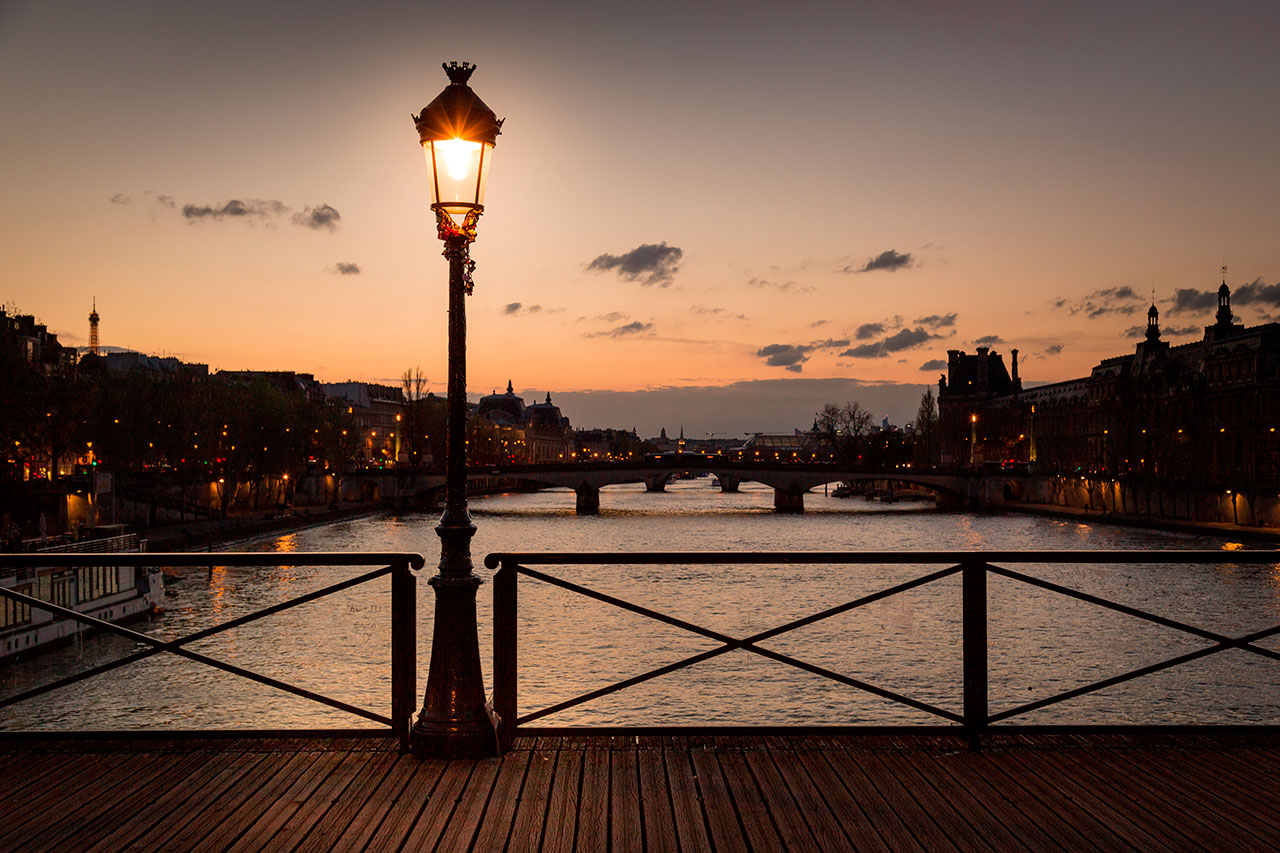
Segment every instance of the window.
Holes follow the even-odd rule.
[[[77,577],[78,591],[78,599],[81,603],[92,601],[119,592],[119,572],[117,567],[92,566],[79,568]]]
[[[8,628],[29,623],[31,619],[30,606],[24,602],[20,602],[5,598],[3,602],[3,613],[0,617],[0,628]],[[31,583],[13,587],[14,592],[22,593],[27,595],[31,595]]]

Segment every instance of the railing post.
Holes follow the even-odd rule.
[[[981,748],[981,736],[986,730],[988,718],[987,582],[987,567],[984,561],[973,557],[962,561],[962,640],[963,662],[963,711],[964,727],[971,749]]]
[[[391,664],[393,729],[399,741],[401,752],[408,752],[412,716],[416,706],[416,644],[417,640],[416,591],[416,578],[407,562],[399,562],[392,565],[391,584]]]
[[[494,665],[494,709],[499,719],[499,740],[502,751],[507,751],[511,746],[515,732],[517,709],[517,687],[518,665],[517,660],[518,576],[515,565],[504,560],[494,578],[494,630],[493,643]]]

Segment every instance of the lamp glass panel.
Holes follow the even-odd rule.
[[[432,176],[432,201],[458,220],[470,210],[482,206],[488,171],[492,156],[492,145],[459,139],[429,141],[423,145],[428,167]]]

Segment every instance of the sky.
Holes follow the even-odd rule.
[[[1131,351],[1154,294],[1168,340],[1194,341],[1211,318],[1224,263],[1237,317],[1252,326],[1280,315],[1280,50],[1280,5],[1273,2],[684,3],[268,3],[0,1],[0,304],[38,317],[67,344],[84,345],[95,298],[103,343],[230,369],[296,370],[326,381],[394,382],[418,365],[436,390],[446,385],[446,265],[435,237],[424,163],[411,118],[447,84],[441,61],[474,61],[473,89],[504,119],[476,244],[476,292],[468,299],[469,389],[476,395],[513,385],[530,399],[550,392],[576,425],[732,433],[805,427],[822,403],[861,400],[877,415],[906,422],[952,349],[1017,349],[1025,382],[1078,378],[1103,358]]]

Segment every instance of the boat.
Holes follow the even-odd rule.
[[[0,588],[11,589],[105,621],[120,622],[162,610],[164,605],[163,571],[157,567],[112,566],[39,567],[40,554],[142,552],[146,543],[135,534],[122,534],[41,548],[31,552],[32,566],[0,569]],[[4,597],[0,602],[0,659],[41,647],[83,633],[90,626]]]

